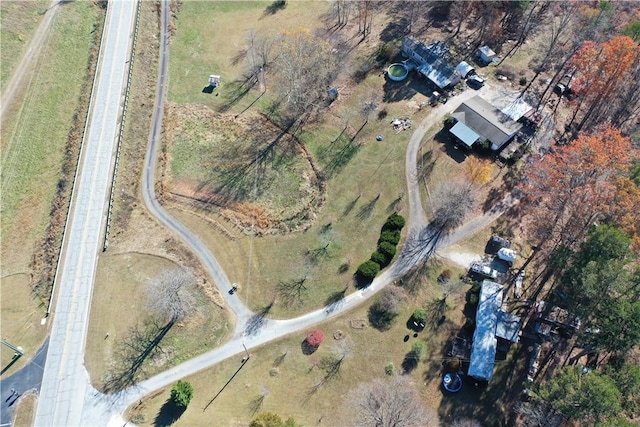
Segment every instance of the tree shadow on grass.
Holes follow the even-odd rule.
[[[161,327],[155,323],[148,322],[141,326],[139,325],[134,326],[130,331],[129,335],[120,343],[117,360],[119,361],[120,366],[110,373],[110,378],[105,381],[104,390],[107,393],[112,393],[118,391],[135,384],[139,375],[143,371],[142,367],[145,361],[155,352],[161,350],[159,343],[175,323],[170,321],[167,325]]]
[[[412,372],[418,365],[419,359],[415,357],[412,353],[413,352],[409,352],[405,357],[402,363],[402,368],[403,372],[408,373]]]
[[[175,423],[182,415],[185,411],[187,407],[182,407],[177,405],[169,398],[163,405],[157,415],[154,421],[154,426],[169,426]]]
[[[353,209],[357,203],[361,196],[360,193],[356,198],[347,204],[342,214],[343,217],[346,217]]]
[[[301,343],[301,350],[304,355],[310,355],[316,352],[318,348],[316,345],[316,347],[309,345],[306,339],[304,339]]]
[[[379,192],[376,197],[372,199],[360,208],[360,209],[357,214],[357,218],[361,220],[365,220],[369,218],[376,204],[379,199],[381,194]]]
[[[273,15],[277,13],[278,11],[283,10],[285,9],[287,5],[287,1],[285,0],[275,0],[277,1],[273,1],[270,5],[266,7],[264,12],[263,13],[262,17],[265,17],[269,15]]]
[[[245,333],[250,336],[257,335],[265,324],[267,323],[266,317],[272,308],[275,302],[272,302],[250,318],[245,329]]]
[[[340,307],[345,297],[348,287],[346,287],[342,290],[334,292],[329,296],[325,302],[326,309],[327,313],[331,313]]]

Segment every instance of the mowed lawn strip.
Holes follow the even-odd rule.
[[[19,1],[13,1],[9,0],[0,2],[0,20],[3,24],[0,28],[0,54],[2,62],[2,67],[0,67],[0,92],[2,92],[7,82],[24,53],[41,21],[47,8],[51,2],[47,0]]]
[[[2,249],[3,267],[6,272],[24,270],[30,260],[31,250],[41,237],[49,219],[50,205],[56,191],[68,135],[83,83],[87,78],[87,67],[89,55],[94,39],[92,32],[97,18],[96,7],[90,3],[81,2],[66,5],[58,11],[42,51],[44,56],[25,99],[21,112],[13,122],[2,123],[2,173],[0,181],[3,199],[2,208],[1,229],[3,236]]]
[[[41,300],[34,297],[29,281],[30,263],[49,221],[52,200],[56,192],[68,136],[83,84],[86,79],[89,56],[94,40],[92,32],[98,18],[96,6],[86,1],[64,5],[58,11],[42,51],[42,59],[19,115],[11,117],[2,124],[2,173],[0,181],[2,196],[2,210],[0,216],[0,258],[2,262],[2,307],[0,319],[4,339],[25,349],[25,354],[5,375],[13,373],[31,358],[42,343],[47,329],[39,324],[44,312]]]
[[[134,338],[132,331],[136,327],[139,331],[148,330],[151,321],[161,328],[168,322],[149,311],[149,283],[167,271],[177,267],[175,263],[163,257],[133,253],[123,253],[102,256],[97,274],[88,333],[86,358],[87,368],[96,387],[102,388],[106,380],[129,368],[132,357],[142,357],[142,352],[134,355],[127,346]],[[196,311],[186,319],[175,324],[144,360],[138,372],[138,380],[160,372],[183,361],[216,347],[223,343],[231,329],[227,321],[225,310],[217,305],[199,288],[194,295],[196,302]]]

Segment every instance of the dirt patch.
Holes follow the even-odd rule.
[[[203,105],[185,105],[169,104],[165,121],[166,151],[167,155],[162,181],[162,195],[177,202],[191,204],[203,209],[218,212],[245,232],[254,232],[258,234],[272,234],[308,228],[324,202],[325,194],[324,180],[303,144],[285,130],[276,127],[262,115],[246,113],[240,117],[229,114],[218,113]]]

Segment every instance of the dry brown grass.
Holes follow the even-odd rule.
[[[167,258],[133,252],[102,256],[100,261],[96,281],[87,341],[86,363],[94,384],[100,389],[109,375],[114,375],[126,367],[122,354],[122,345],[131,338],[131,328],[143,325],[150,317],[146,307],[148,283],[177,265]],[[225,310],[216,304],[207,294],[207,283],[199,281],[196,313],[184,321],[174,325],[160,343],[161,351],[148,359],[143,365],[140,379],[159,372],[196,355],[220,345],[232,329],[226,318]]]
[[[404,336],[412,333],[404,325],[414,308],[429,301],[438,291],[432,280],[412,300],[391,329],[383,333],[368,325],[368,305],[349,312],[334,321],[324,323],[318,326],[325,333],[326,339],[314,354],[304,355],[301,348],[307,330],[251,351],[251,358],[221,394],[209,404],[211,400],[241,365],[240,355],[185,379],[194,385],[194,398],[178,422],[185,425],[247,425],[255,409],[277,412],[285,418],[291,416],[304,425],[352,425],[355,404],[353,393],[358,384],[384,375],[384,368],[390,362],[394,364],[396,374],[401,369],[402,361],[416,340],[427,341],[428,350],[423,362],[409,374],[426,404],[436,413],[444,396],[440,390],[444,346],[443,339],[450,333],[456,333],[462,323],[460,310],[452,309],[448,314],[448,321],[440,327],[438,335],[426,329],[415,338],[411,334],[406,342]],[[129,411],[128,416],[139,425],[152,425],[162,406],[169,397],[170,386],[163,392],[143,401],[143,405]],[[320,365],[323,358],[331,355],[345,343],[351,347],[337,378],[328,381],[324,386],[315,388],[325,374]],[[460,304],[462,293],[450,298],[452,305]],[[345,339],[337,340],[332,337],[340,330]],[[257,406],[264,393],[262,404]],[[365,326],[360,328],[361,319]]]
[[[33,425],[34,417],[37,405],[38,398],[36,394],[29,393],[21,397],[18,404],[13,422],[13,425],[17,427],[28,427]]]
[[[11,375],[25,365],[41,346],[48,330],[39,323],[45,312],[40,300],[31,292],[29,285],[29,277],[25,274],[16,274],[4,277],[0,281],[0,320],[2,327],[2,338],[6,340],[12,345],[22,347],[24,354],[11,368],[4,373],[3,377]],[[2,369],[12,360],[13,352],[3,346],[0,349]]]
[[[20,59],[31,40],[37,28],[43,17],[43,13],[49,5],[48,0],[26,1],[3,1],[0,5],[0,14],[2,21],[2,27],[0,30],[0,50],[2,58],[2,66],[0,70],[0,91],[2,91]]]

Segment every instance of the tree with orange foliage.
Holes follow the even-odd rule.
[[[543,246],[548,245],[555,247],[562,245],[571,248],[582,241],[590,225],[608,216],[610,207],[615,199],[615,186],[614,179],[629,169],[631,162],[631,141],[614,128],[604,127],[590,135],[582,134],[568,145],[560,147],[554,151],[535,160],[521,186],[524,196],[522,202],[530,222],[528,226],[531,237]]]
[[[578,96],[573,116],[569,125],[573,124],[579,113],[582,112],[582,117],[575,130],[579,131],[587,125],[593,126],[603,122],[609,115],[612,102],[626,94],[626,87],[630,73],[639,56],[640,49],[629,36],[618,36],[599,45],[589,40],[584,42],[582,46],[570,61],[569,68],[575,70],[576,76],[573,82],[572,89]]]
[[[640,187],[631,179],[627,177],[616,177],[615,184],[616,189],[614,201],[611,206],[611,220],[623,231],[631,238],[633,247],[635,251],[640,252],[640,226],[638,214],[640,211]]]
[[[490,162],[485,160],[481,160],[474,156],[470,156],[465,160],[464,167],[467,178],[471,184],[476,185],[481,185],[487,183],[491,179],[492,173],[492,166]]]

